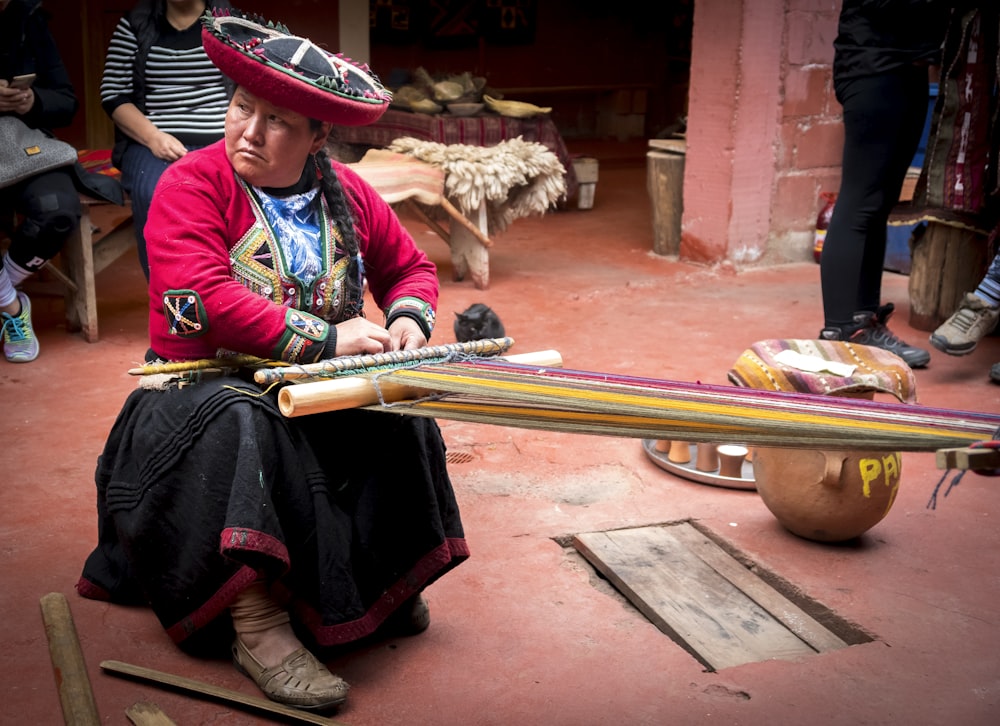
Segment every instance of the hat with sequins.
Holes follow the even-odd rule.
[[[360,126],[375,122],[389,106],[392,96],[366,64],[355,63],[341,54],[329,53],[308,39],[292,35],[286,27],[240,11],[212,9],[202,17],[202,39],[206,54],[221,72],[256,96],[314,119],[340,125]]]

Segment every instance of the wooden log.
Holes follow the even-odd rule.
[[[647,186],[652,205],[654,243],[653,250],[658,255],[679,255],[681,242],[681,227],[683,207],[683,184],[685,161],[685,154],[653,150],[647,152]]]
[[[453,269],[453,280],[463,281],[468,273],[477,289],[487,289],[489,285],[489,246],[483,242],[484,236],[475,225],[455,208],[450,207],[459,217],[452,216],[460,224],[451,226],[450,244]],[[487,212],[485,199],[478,209],[469,214],[478,221],[481,228],[485,229],[487,225]],[[442,197],[442,207],[446,200]]]
[[[380,400],[388,403],[434,395],[434,391],[385,381],[374,383],[368,375],[359,375],[292,385],[281,389],[278,395],[279,408],[284,416],[293,417],[379,404]],[[558,367],[562,365],[561,355],[556,351],[549,350],[501,357],[505,361],[524,365]]]
[[[914,239],[910,274],[908,283],[910,303],[909,325],[920,330],[933,331],[957,310],[965,294],[974,290],[985,275],[989,262],[985,237],[971,230],[933,221],[928,223],[925,232]]]
[[[67,600],[61,593],[49,593],[41,598],[40,605],[65,723],[69,726],[100,726],[101,722],[91,688],[82,651]]]

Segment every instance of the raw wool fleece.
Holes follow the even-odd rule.
[[[404,153],[445,170],[445,194],[465,215],[474,212],[486,200],[489,233],[503,232],[515,219],[533,215],[542,215],[566,194],[565,169],[555,154],[539,143],[525,142],[521,137],[505,140],[492,147],[455,144],[450,145],[423,141],[410,137],[402,137],[393,141],[387,149],[399,153]]]

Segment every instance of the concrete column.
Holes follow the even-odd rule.
[[[839,3],[834,0],[699,0],[695,5],[689,102],[681,259],[709,263],[728,262],[738,267],[809,259],[820,191],[837,190],[842,135],[838,135],[840,110],[829,83]]]

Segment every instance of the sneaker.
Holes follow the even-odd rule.
[[[2,320],[2,331],[4,355],[8,361],[16,363],[30,362],[37,358],[39,351],[39,344],[33,330],[31,322],[31,307],[29,297],[22,292],[18,292],[17,296],[21,305],[21,312],[15,316],[5,313],[0,313]]]
[[[986,301],[974,293],[966,293],[961,305],[930,337],[931,344],[936,348],[948,354],[957,356],[966,355],[974,351],[978,342],[995,328],[1000,318],[1000,306],[992,306]]]
[[[853,314],[854,324],[845,328],[824,328],[820,333],[819,338],[825,340],[840,340],[862,345],[868,345],[886,350],[898,356],[911,368],[925,367],[931,358],[928,351],[907,344],[892,333],[886,324],[895,307],[890,303],[879,308],[877,312],[863,311]]]

